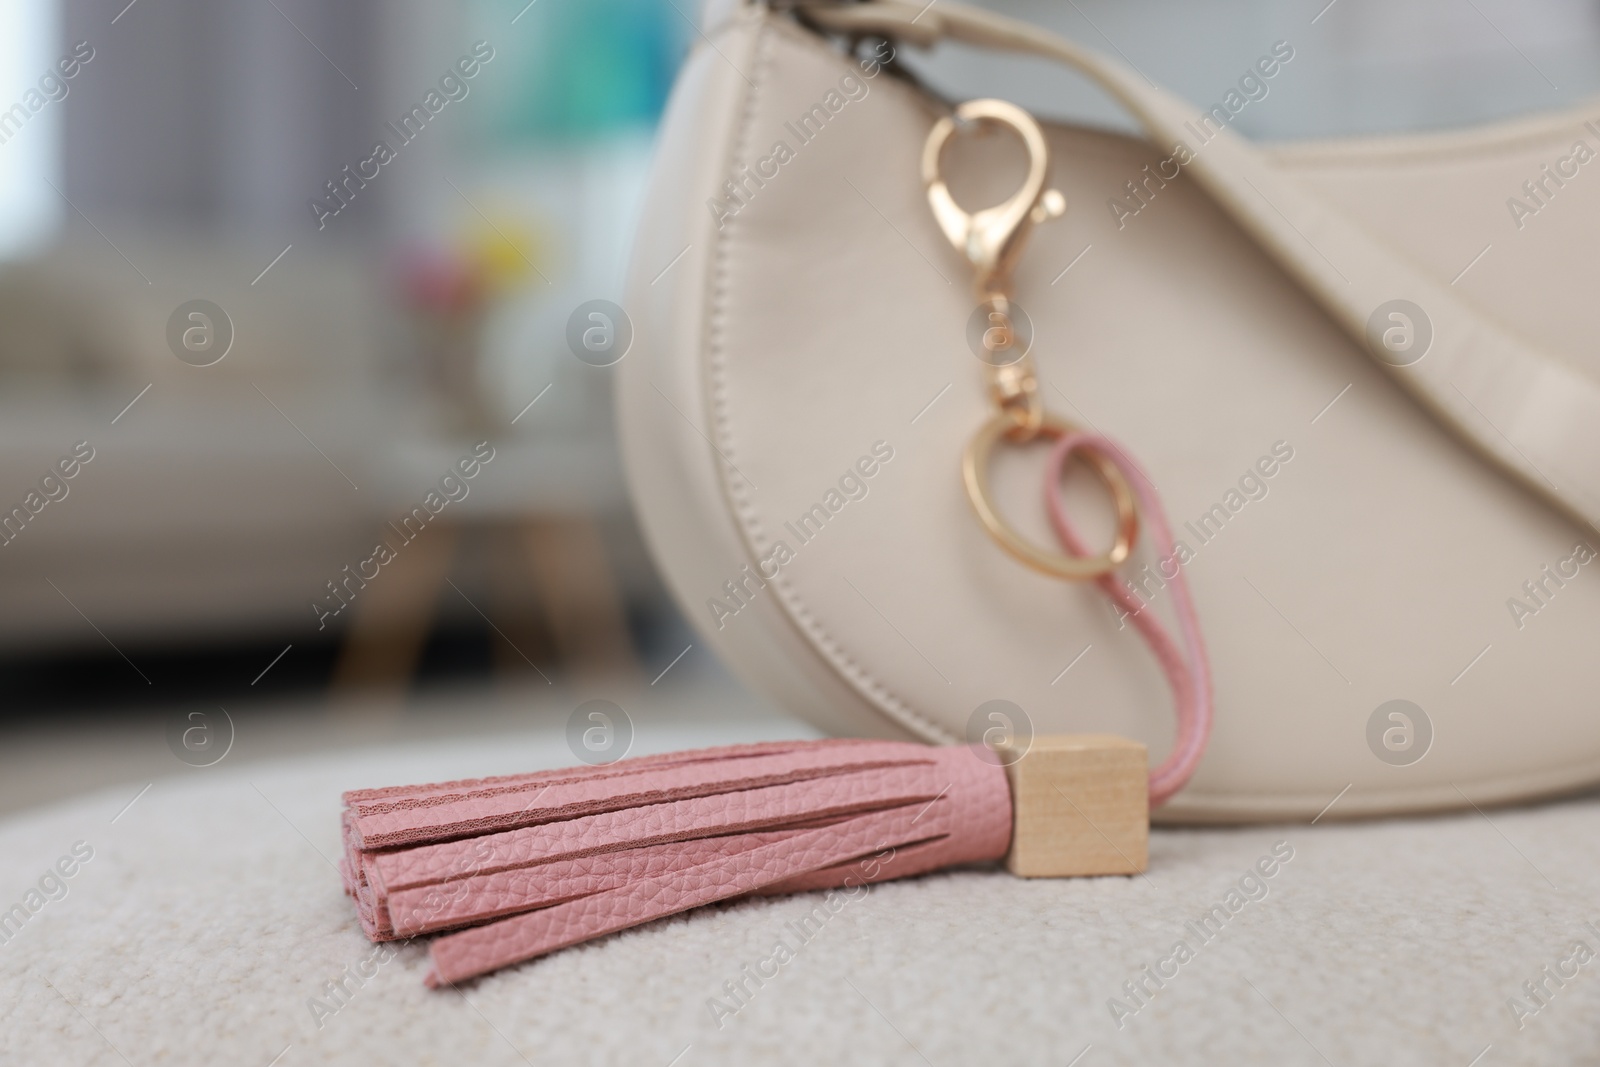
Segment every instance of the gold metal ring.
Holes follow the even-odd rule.
[[[1013,415],[1002,411],[977,431],[970,440],[963,454],[962,473],[967,495],[982,525],[1001,547],[1024,564],[1055,577],[1077,581],[1093,579],[1106,574],[1128,559],[1138,536],[1138,516],[1133,492],[1122,472],[1110,459],[1090,447],[1081,452],[1111,494],[1117,517],[1117,535],[1111,548],[1099,556],[1079,557],[1043,550],[1024,539],[1000,514],[991,497],[988,469],[993,446],[1003,437],[1012,436],[1019,426]],[[1037,432],[1054,440],[1078,430],[1077,426],[1045,413]]]

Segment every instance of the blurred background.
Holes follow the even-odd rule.
[[[406,737],[561,727],[580,700],[609,698],[647,724],[723,716],[759,733],[804,730],[734,683],[702,648],[658,581],[629,511],[610,409],[611,369],[573,346],[569,325],[589,326],[588,301],[618,302],[657,123],[681,59],[698,40],[696,0],[340,0],[0,0],[0,812],[38,804],[91,787],[180,771],[164,738],[173,719],[222,714],[242,760]],[[987,1],[1111,53],[1196,103],[1211,104],[1273,41],[1290,41],[1296,62],[1238,125],[1258,139],[1327,137],[1455,126],[1568,104],[1600,90],[1600,6],[1592,0],[1455,0],[1178,3],[1174,0]],[[948,96],[1005,95],[1044,114],[1126,129],[1112,105],[1061,69],[948,48],[930,57],[902,51],[907,65]]]

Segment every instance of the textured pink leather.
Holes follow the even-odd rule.
[[[730,839],[710,838],[665,843],[585,856],[467,878],[449,883],[450,891],[439,895],[436,885],[391,891],[381,905],[394,937],[405,937],[473,924],[622,887],[633,882],[680,872],[722,857],[786,840],[804,831],[794,829],[742,834]]]
[[[585,854],[718,834],[752,831],[805,820],[933,800],[945,783],[933,784],[925,766],[898,766],[846,771],[823,779],[744,789],[605,812],[473,838],[374,854],[364,864],[363,871],[372,884],[388,891],[447,880],[468,869],[488,873]]]
[[[857,816],[841,824],[803,831],[790,840],[745,851],[667,875],[648,878],[617,889],[440,938],[432,944],[433,969],[426,979],[430,986],[458,981],[609,933],[715,901],[745,894],[761,887],[884,848],[887,841],[915,833],[916,809],[908,807]],[[930,821],[943,828],[948,820],[930,815]]]
[[[827,774],[846,764],[866,768],[890,766],[901,758],[895,743],[857,742],[847,745],[835,744],[763,755],[651,766],[628,773],[554,778],[480,790],[448,792],[430,796],[404,808],[375,811],[366,806],[353,819],[353,829],[360,847],[375,848],[445,837],[460,837],[687,797],[714,795],[731,788],[799,781]]]
[[[1102,590],[1126,612],[1159,661],[1173,690],[1178,729],[1176,742],[1166,760],[1149,775],[1150,806],[1162,804],[1186,784],[1203,755],[1212,726],[1213,712],[1209,662],[1186,580],[1174,554],[1176,545],[1155,487],[1141,467],[1118,444],[1103,436],[1080,431],[1062,435],[1055,444],[1046,467],[1045,499],[1051,522],[1064,545],[1077,556],[1088,555],[1092,551],[1073,528],[1060,493],[1064,467],[1075,451],[1090,449],[1112,461],[1126,476],[1138,500],[1144,526],[1155,542],[1157,565],[1172,591],[1173,608],[1188,655],[1187,662],[1149,606],[1113,572],[1096,579]]]
[[[899,742],[837,740],[739,746],[631,760],[600,767],[347,793],[341,874],[369,938],[383,940],[457,929],[434,942],[435,970],[429,983],[451,982],[708,902],[738,895],[859,884],[1003,856],[1011,835],[1011,798],[1003,770],[965,748],[934,748]]]

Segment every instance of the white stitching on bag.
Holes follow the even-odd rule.
[[[747,551],[758,560],[769,537],[737,471],[730,477],[729,469],[736,460],[729,422],[724,338],[729,278],[729,236],[738,227],[735,217],[715,234],[714,276],[705,350],[709,370],[711,430],[726,465],[718,464],[721,484],[739,523]],[[814,615],[793,585],[781,575],[770,582],[795,623],[839,673],[880,710],[927,740],[952,744],[957,736],[914,708],[862,668]],[[773,34],[790,31],[797,41],[810,41],[797,30],[787,31],[773,23],[770,16],[761,16],[752,53],[758,64],[744,103],[739,127],[724,172],[749,155],[756,100],[765,75]],[[887,91],[907,91],[891,82],[882,87]]]

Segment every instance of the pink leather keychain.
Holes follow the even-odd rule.
[[[1203,754],[1212,720],[1209,666],[1182,569],[1168,583],[1182,646],[1115,570],[1132,553],[1141,515],[1160,559],[1172,558],[1175,544],[1152,482],[1121,447],[1043,413],[1032,360],[1014,352],[1008,278],[1030,226],[1060,213],[1060,197],[1043,189],[1048,159],[1041,131],[1026,112],[999,101],[976,101],[956,110],[962,119],[1008,125],[1022,136],[1033,160],[1027,185],[1008,203],[969,216],[955,205],[939,176],[940,153],[956,129],[953,118],[935,124],[924,158],[924,175],[939,224],[978,269],[978,292],[993,326],[985,338],[991,390],[998,411],[967,447],[962,475],[978,517],[1003,548],[1035,568],[1059,578],[1096,581],[1152,650],[1173,691],[1178,730],[1171,752],[1152,773],[1143,744],[1106,734],[1041,737],[990,748],[856,740],[797,741],[712,748],[539,773],[350,792],[344,797],[342,874],[367,936],[377,942],[433,934],[428,985],[450,984],[695,907],[740,896],[856,885],[1002,859],[1013,874],[1031,877],[1138,873],[1147,863],[1149,811],[1184,787]],[[1045,476],[1044,503],[1064,554],[1029,546],[998,514],[987,491],[987,453],[999,442],[1025,443],[1041,435],[1054,441]],[[1118,517],[1117,543],[1093,557],[1067,515],[1060,492],[1067,464],[1082,457],[1111,492]]]
[[[446,932],[432,942],[431,986],[459,981],[691,908],[739,896],[856,885],[1004,858],[1014,873],[1030,876],[1134,873],[1145,868],[1148,809],[1183,787],[1201,757],[1211,721],[1209,668],[1182,573],[1170,583],[1187,659],[1146,605],[1108,573],[1099,584],[1125,610],[1167,674],[1177,706],[1177,740],[1169,757],[1146,779],[1144,745],[1102,736],[1038,738],[1024,751],[995,755],[961,746],[938,748],[903,742],[835,740],[728,746],[522,775],[346,793],[343,874],[368,938],[379,941]],[[1045,499],[1058,535],[1072,553],[1085,551],[1060,501],[1061,470],[1076,450],[1093,448],[1117,462],[1136,491],[1159,551],[1171,554],[1172,537],[1150,482],[1123,452],[1104,438],[1074,432],[1058,440],[1047,471]]]

